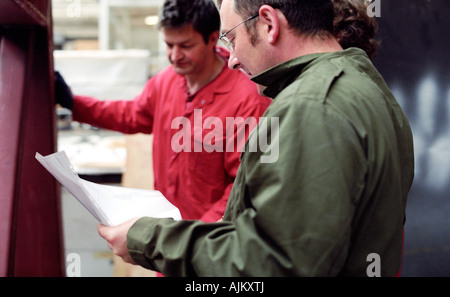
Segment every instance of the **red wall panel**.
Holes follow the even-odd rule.
[[[59,189],[56,182],[34,158],[36,152],[46,155],[54,152],[56,147],[56,131],[53,92],[52,36],[50,10],[50,2],[45,0],[24,1],[16,0],[1,0],[0,5],[0,276],[64,276],[64,266]],[[8,25],[9,18],[4,15],[15,15],[14,21]],[[10,12],[5,14],[5,7]]]

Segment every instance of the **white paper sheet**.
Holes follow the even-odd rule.
[[[179,210],[172,204],[158,191],[127,188],[102,185],[94,183],[81,179],[75,172],[65,152],[61,151],[45,157],[36,152],[36,158],[66,189],[102,224],[109,226],[116,226],[130,219],[143,216],[161,218],[172,218],[179,221],[181,217]]]

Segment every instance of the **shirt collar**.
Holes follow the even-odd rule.
[[[210,93],[208,101],[210,104],[213,100],[213,94],[217,94],[226,93],[230,92],[234,85],[235,76],[234,75],[234,71],[228,68],[228,60],[231,54],[227,50],[221,47],[216,47],[216,52],[223,59],[225,63],[221,71],[217,77],[195,93],[196,94],[188,94],[188,90],[185,76],[178,74],[177,75],[179,81],[180,87],[184,89],[186,93],[192,99],[200,93],[206,92]]]

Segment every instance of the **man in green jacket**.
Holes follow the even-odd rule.
[[[343,50],[332,34],[333,8],[330,0],[304,1],[300,0],[270,1],[225,0],[219,1],[222,23],[221,39],[231,50],[229,67],[247,72],[258,85],[260,92],[274,99],[256,130],[250,136],[241,157],[241,164],[228,203],[223,221],[209,224],[196,221],[174,221],[170,219],[142,218],[132,220],[117,227],[98,226],[99,234],[108,241],[112,250],[126,261],[159,271],[168,276],[395,276],[399,272],[402,258],[402,235],[407,197],[413,178],[414,161],[412,135],[408,120],[380,75],[362,50],[354,48]],[[256,144],[261,138],[269,144],[264,149]]]

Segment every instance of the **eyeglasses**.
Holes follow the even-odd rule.
[[[240,23],[236,25],[236,26],[224,33],[220,35],[219,40],[221,40],[226,47],[231,51],[234,51],[234,47],[235,47],[234,43],[226,37],[228,34],[239,26],[259,16],[259,13],[252,16],[251,16]]]

